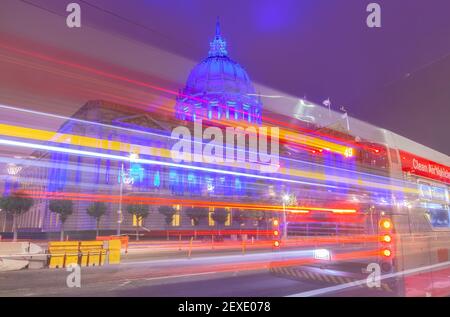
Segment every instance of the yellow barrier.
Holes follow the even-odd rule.
[[[96,265],[96,266],[100,265],[101,261],[102,254],[105,254],[106,251],[103,248],[103,242],[101,241],[81,241],[80,245],[81,259],[81,266],[91,266]]]
[[[109,264],[119,264],[121,259],[121,240],[110,240],[108,241],[109,247],[109,256],[108,260]]]
[[[49,246],[48,248],[50,256],[49,267],[52,268],[62,268],[67,266],[71,264],[78,264],[79,246],[79,242],[49,242]]]
[[[110,240],[108,241],[81,241],[49,242],[48,247],[50,257],[49,264],[49,268],[64,268],[71,264],[79,264],[82,266],[95,266],[104,265],[106,261],[108,251],[109,251],[108,264],[119,264],[121,259],[121,240]]]
[[[129,237],[127,236],[97,236],[96,239],[98,241],[103,241],[116,240],[120,240],[121,242],[121,248],[124,248],[126,254],[128,251]]]

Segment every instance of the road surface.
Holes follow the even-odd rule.
[[[0,273],[0,296],[123,296],[173,297],[278,297],[299,294],[313,290],[322,289],[331,286],[325,283],[297,281],[275,276],[269,272],[269,264],[274,260],[310,257],[309,251],[289,251],[276,253],[263,251],[245,254],[238,253],[228,254],[210,252],[206,255],[201,254],[196,257],[189,258],[176,255],[168,255],[164,258],[158,257],[149,257],[145,253],[129,255],[120,265],[107,265],[100,267],[81,267],[81,287],[68,288],[66,281],[70,273],[65,269],[52,269],[26,270]],[[357,289],[347,289],[343,291],[319,294],[319,296],[382,296],[379,292]]]

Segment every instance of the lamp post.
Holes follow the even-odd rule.
[[[125,177],[124,179],[125,173],[124,168],[124,164],[122,161],[121,165],[120,178],[119,176],[120,183],[119,204],[118,214],[117,227],[117,236],[121,236],[121,224],[123,220],[122,202],[123,200],[123,185],[125,181]],[[139,155],[136,153],[131,153],[129,156],[130,161],[139,159]]]
[[[347,131],[349,132],[350,130],[349,122],[348,113],[344,106],[340,107],[340,109],[344,114],[343,113],[342,118],[346,120]]]
[[[2,232],[5,232],[6,228],[6,222],[7,218],[6,211],[4,217],[3,221],[3,225]],[[0,209],[0,214],[2,211],[2,209]]]
[[[122,161],[121,165],[120,178],[119,177],[120,182],[119,205],[118,214],[117,227],[117,236],[120,236],[121,232],[122,213],[122,198],[123,194],[124,172],[124,165]]]
[[[283,206],[283,237],[282,235],[283,240],[286,240],[287,238],[287,218],[286,209],[286,205],[289,201],[290,200],[290,196],[288,194],[284,194],[282,198]]]
[[[324,100],[323,103],[324,106],[328,107],[328,111],[330,119],[331,117],[331,101],[329,97],[328,99]]]

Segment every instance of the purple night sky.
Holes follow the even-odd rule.
[[[157,1],[145,0],[124,1],[106,0],[79,0],[83,10],[83,23],[136,40],[154,45],[197,62],[205,57],[208,49],[208,43],[213,35],[216,16],[220,16],[223,34],[228,42],[230,56],[244,66],[254,81],[287,93],[318,102],[330,97],[335,110],[344,105],[350,115],[393,131],[444,153],[450,154],[449,130],[450,112],[450,13],[450,0],[377,0],[382,8],[382,29],[370,29],[365,25],[367,4],[375,1],[363,0],[298,0],[212,1],[208,0],[186,1],[164,0]],[[66,1],[54,0],[26,0],[25,2],[40,6],[64,16]]]

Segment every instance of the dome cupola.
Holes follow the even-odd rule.
[[[209,55],[192,70],[187,80],[185,88],[181,91],[177,97],[176,108],[176,114],[179,119],[188,120],[218,120],[223,119],[239,121],[244,121],[255,124],[261,124],[261,117],[262,105],[260,99],[256,96],[254,87],[246,71],[237,63],[228,57],[227,44],[221,33],[219,21],[217,19],[215,36],[210,45]]]

